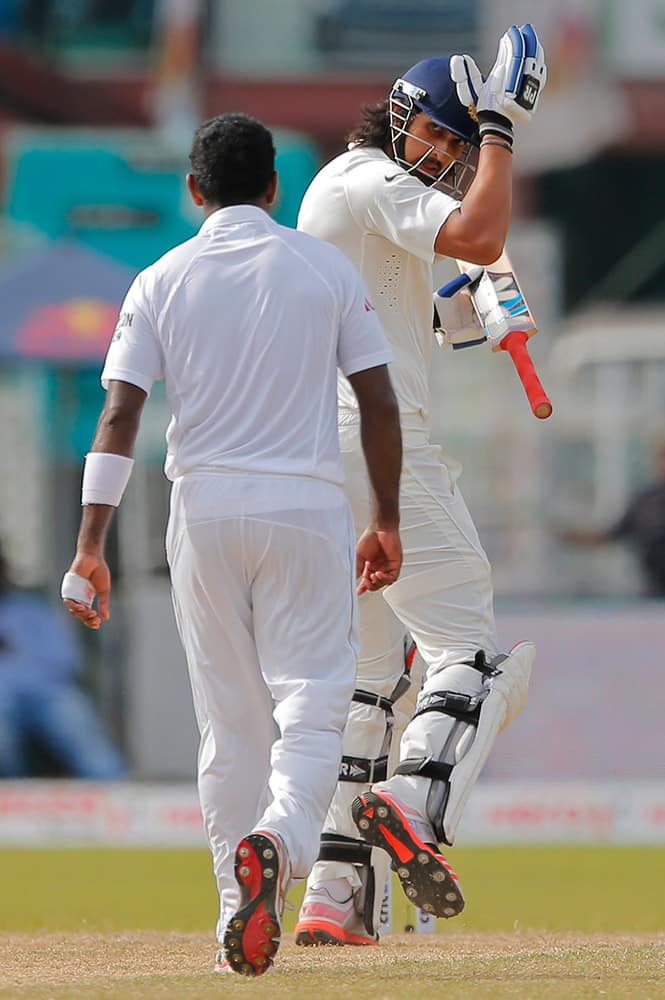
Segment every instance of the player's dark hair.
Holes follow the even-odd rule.
[[[271,133],[260,121],[240,113],[225,113],[203,123],[195,132],[189,157],[192,170],[201,194],[208,204],[220,207],[255,202],[265,194],[272,179],[275,167],[275,151]]]
[[[361,146],[376,147],[383,149],[390,145],[391,139],[389,115],[389,104],[386,99],[376,104],[363,106],[361,122],[347,135],[347,141],[355,143]]]

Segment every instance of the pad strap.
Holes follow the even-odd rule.
[[[374,759],[355,757],[346,755],[342,756],[337,780],[345,782],[370,784],[386,780],[387,776],[388,756],[387,754]]]
[[[405,651],[405,668],[390,696],[386,697],[374,692],[357,689],[353,692],[352,701],[381,709],[386,715],[386,733],[377,759],[344,755],[341,760],[338,776],[338,780],[344,782],[370,784],[387,779],[388,761],[392,733],[393,715],[393,705],[409,688],[411,681],[410,674],[416,651],[415,643],[411,643]]]
[[[395,693],[400,688],[399,681],[392,697],[387,697],[360,689],[355,690],[352,697],[352,701],[380,708],[386,713],[386,733],[379,757],[375,759],[344,755],[341,760],[338,776],[338,780],[344,782],[371,784],[375,782],[386,780],[387,776],[389,742],[393,715],[393,704]],[[399,690],[398,696],[403,692]]]
[[[353,694],[352,701],[381,708],[387,714],[392,716],[393,712],[393,699],[382,696],[372,692],[368,692],[361,689],[356,689]]]
[[[374,920],[375,880],[374,871],[371,861],[372,848],[370,844],[340,835],[329,833],[323,833],[321,837],[319,854],[317,860],[349,863],[358,866],[361,880],[361,888],[354,893],[354,907],[358,915],[362,917],[366,931],[370,936],[375,937]]]
[[[462,694],[458,692],[442,691],[434,691],[421,698],[414,714],[413,718],[426,713],[434,711],[440,712],[460,721],[477,724],[479,717],[481,704],[484,699],[485,691],[475,695]]]
[[[449,763],[435,761],[430,758],[413,758],[406,759],[399,764],[395,770],[394,774],[418,774],[436,781],[448,781],[454,765]]]
[[[337,861],[355,864],[369,864],[372,848],[368,843],[343,836],[330,833],[322,833],[318,861]]]
[[[477,726],[482,703],[490,690],[486,688],[472,695],[451,691],[434,691],[420,697],[413,718],[431,711],[441,712],[456,720],[472,724]],[[498,664],[507,658],[503,654],[488,663],[484,650],[479,650],[476,654],[473,661],[465,661],[465,665],[470,666],[479,671],[484,677],[493,678],[501,674]]]
[[[507,654],[498,654],[493,660],[488,662],[484,650],[480,650],[476,653],[473,661],[465,661],[467,665],[471,666],[485,676],[491,678],[500,674],[499,664],[507,658]]]

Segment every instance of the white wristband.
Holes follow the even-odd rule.
[[[87,454],[84,467],[81,500],[82,505],[93,504],[102,504],[118,507],[131,474],[134,462],[131,458],[115,454],[103,452],[92,452]]]

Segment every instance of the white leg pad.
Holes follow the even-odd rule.
[[[448,844],[453,844],[457,828],[471,791],[485,763],[497,736],[521,711],[526,704],[529,679],[536,651],[533,642],[520,642],[512,648],[508,656],[500,665],[501,673],[492,679],[490,692],[482,703],[476,735],[469,750],[453,768],[449,780],[449,792],[444,814],[443,826]]]

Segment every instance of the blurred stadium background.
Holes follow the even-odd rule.
[[[533,19],[548,54],[549,80],[537,118],[517,139],[514,223],[508,246],[542,331],[531,348],[556,409],[546,424],[533,419],[506,357],[483,349],[438,353],[433,376],[435,437],[465,464],[462,486],[493,564],[500,629],[505,644],[530,637],[540,646],[530,708],[499,741],[466,819],[466,841],[665,842],[662,719],[665,702],[665,603],[644,597],[640,569],[629,547],[615,544],[588,551],[562,541],[562,528],[602,528],[617,518],[635,489],[654,479],[653,449],[665,431],[665,10],[662,0],[565,0],[536,5],[520,0],[55,0],[0,0],[0,448],[0,534],[22,585],[46,588],[54,601],[72,552],[79,515],[80,470],[103,398],[98,375],[120,301],[134,274],[198,227],[183,186],[190,136],[198,121],[228,109],[253,113],[275,130],[281,183],[277,220],[294,225],[300,197],[318,165],[338,152],[363,103],[381,99],[398,73],[425,55],[466,50],[487,70],[505,26]],[[201,843],[193,783],[196,737],[186,672],[173,624],[163,549],[168,490],[162,471],[166,412],[163,394],[156,392],[147,407],[134,476],[115,524],[110,554],[115,578],[112,621],[97,635],[83,634],[86,682],[128,761],[133,783],[114,788],[0,783],[0,842]]]

